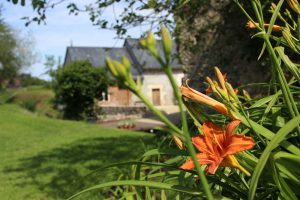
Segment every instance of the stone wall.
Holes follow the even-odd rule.
[[[96,108],[96,115],[97,121],[102,121],[100,122],[108,121],[112,121],[126,119],[134,119],[141,118],[146,114],[147,110],[148,109],[144,106],[104,106]]]
[[[163,106],[176,105],[177,103],[174,95],[173,90],[169,81],[166,74],[160,70],[158,71],[145,71],[143,75],[142,91],[145,96],[153,103],[152,90],[155,89],[159,89],[160,93],[160,100],[161,104],[159,105]],[[173,75],[175,80],[179,87],[181,85],[182,79],[184,76],[183,72],[181,70],[177,70],[173,72]],[[137,105],[140,100],[135,96],[133,99],[134,105]]]

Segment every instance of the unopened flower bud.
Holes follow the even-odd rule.
[[[246,28],[249,29],[255,29],[260,26],[259,25],[258,23],[253,23],[252,21],[248,21],[246,25]],[[281,26],[277,25],[273,25],[272,27],[272,31],[277,32],[283,31],[282,30],[283,28]],[[264,23],[263,26],[265,27],[269,27],[270,25],[266,23]]]
[[[147,39],[146,37],[147,42],[147,46],[148,48],[151,47],[156,48],[156,40],[153,33],[152,32],[148,32]]]
[[[294,41],[290,32],[290,29],[288,27],[284,27],[282,33],[283,37],[286,41],[287,42],[289,47],[294,50],[297,51]]]
[[[172,51],[172,41],[170,33],[166,27],[162,26],[161,27],[161,34],[163,47],[164,53],[166,58],[169,59],[170,56]]]
[[[180,138],[175,135],[172,136],[172,137],[176,145],[180,150],[184,150],[185,148],[183,143]]]
[[[206,80],[209,85],[207,89],[206,90],[206,94],[209,94],[213,92],[215,93],[216,91],[215,85],[213,81],[212,81],[210,77],[206,77]]]
[[[225,81],[225,79],[223,75],[217,66],[216,68],[215,66],[214,71],[215,69],[215,74],[219,82],[222,89],[226,90]]]
[[[239,102],[239,100],[236,93],[237,93],[237,90],[234,90],[232,86],[230,85],[232,84],[226,83],[226,87],[229,95],[232,97],[234,101]]]
[[[106,60],[106,65],[110,72],[111,72],[112,76],[117,77],[118,77],[118,74],[116,69],[113,63],[113,62],[110,57],[106,57],[105,62]]]
[[[128,59],[124,56],[122,56],[121,61],[121,62],[125,68],[127,72],[130,72],[130,67],[131,65]]]
[[[277,6],[276,4],[272,2],[271,5],[271,9],[274,10],[278,7]]]
[[[125,68],[122,64],[118,62],[113,60],[112,63],[113,61],[113,65],[114,65],[117,72],[119,76],[119,78],[124,79],[126,79],[128,73],[127,72]]]
[[[244,96],[247,101],[253,100],[252,99],[250,95],[246,90],[242,90]]]
[[[292,10],[295,11],[299,16],[300,14],[300,6],[297,0],[286,0]]]

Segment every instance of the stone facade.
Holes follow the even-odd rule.
[[[131,74],[135,80],[140,79],[142,84],[141,85],[142,92],[144,93],[155,106],[173,106],[177,104],[175,100],[172,88],[166,75],[161,67],[159,62],[151,56],[150,56],[148,52],[140,47],[138,39],[126,39],[123,47],[119,48],[97,47],[68,47],[67,50],[64,64],[68,64],[78,60],[87,60],[95,67],[105,67],[105,58],[108,56],[115,60],[120,61],[123,55],[127,57],[131,64]],[[97,112],[99,120],[115,120],[132,117],[134,118],[143,116],[145,107],[141,101],[132,93],[128,90],[117,86],[109,86],[107,94],[101,94],[104,100],[100,101],[96,103],[99,108]],[[170,62],[175,79],[179,87],[181,85],[184,74],[180,63],[176,55],[177,55],[176,44],[174,44],[172,51],[172,58]],[[163,55],[162,42],[158,39],[157,44],[158,51]]]
[[[149,99],[153,103],[158,106],[163,106],[176,105],[175,97],[172,88],[166,75],[161,71],[157,70],[158,71],[145,71],[143,77],[142,87],[142,91]],[[173,74],[178,86],[178,88],[181,84],[184,74],[181,70],[174,70]],[[137,97],[133,96],[133,99],[134,105],[139,105],[140,100]],[[158,103],[156,99],[157,98],[159,98],[159,104],[156,103]],[[157,96],[159,97],[155,97],[155,95]]]
[[[146,114],[147,110],[145,106],[103,106],[96,108],[96,119],[102,122],[107,121],[112,121],[124,119],[134,119],[141,118]]]

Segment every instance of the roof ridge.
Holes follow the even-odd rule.
[[[124,49],[124,46],[120,47],[107,47],[93,46],[67,46],[67,48],[92,48],[90,49],[94,48],[97,49],[95,48],[102,49]]]

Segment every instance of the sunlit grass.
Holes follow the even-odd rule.
[[[104,128],[97,125],[93,125],[81,122],[65,121],[46,118],[35,115],[15,105],[9,105],[5,104],[0,106],[0,192],[1,199],[63,199],[92,183],[102,182],[112,177],[111,173],[104,172],[90,177],[82,179],[84,175],[101,166],[111,163],[130,160],[136,158],[143,153],[145,144],[149,145],[152,141],[153,136],[143,133],[117,130]]]

